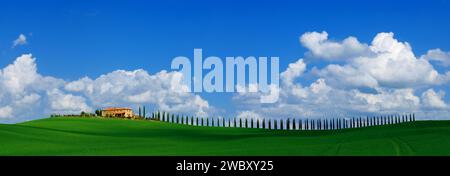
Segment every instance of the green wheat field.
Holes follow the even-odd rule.
[[[50,118],[9,125],[0,125],[0,155],[7,156],[96,156],[133,156],[137,155],[150,156],[277,156],[365,156],[389,156],[450,155],[450,121],[421,121],[392,125],[379,126],[356,129],[348,129],[332,131],[296,131],[232,128],[190,126],[153,121],[94,118],[66,118]]]

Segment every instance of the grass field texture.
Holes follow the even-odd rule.
[[[259,155],[267,156],[278,155],[285,156],[318,155],[333,156],[338,155],[379,156],[437,155],[450,155],[450,121],[420,121],[401,124],[380,126],[357,129],[350,129],[335,131],[288,131],[274,130],[187,126],[154,121],[134,120],[87,118],[49,118],[11,125],[0,125],[0,155],[23,155],[28,156],[49,155],[53,156],[82,155],[94,156],[101,155],[134,155],[183,156],[187,155],[218,156],[229,155],[236,156]]]

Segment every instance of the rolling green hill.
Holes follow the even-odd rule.
[[[258,129],[223,128],[215,127],[196,127],[171,124],[153,121],[125,120],[115,119],[77,118],[51,118],[10,125],[0,125],[0,155],[116,155],[215,155],[313,155],[446,155],[450,155],[450,121],[424,121],[402,124],[336,131],[273,131]]]

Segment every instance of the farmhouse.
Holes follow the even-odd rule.
[[[106,108],[102,110],[101,111],[101,116],[106,117],[117,117],[132,118],[134,115],[131,108]]]

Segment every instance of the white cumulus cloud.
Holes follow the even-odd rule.
[[[298,60],[288,65],[287,69],[281,73],[280,98],[278,102],[273,104],[262,105],[256,100],[259,94],[236,94],[233,98],[234,102],[238,104],[239,112],[245,112],[250,111],[265,117],[277,118],[300,117],[316,118],[345,117],[414,112],[422,119],[450,118],[447,104],[444,100],[444,91],[435,92],[432,88],[439,85],[448,84],[450,76],[449,72],[439,73],[433,66],[426,57],[416,57],[409,43],[401,42],[394,38],[394,33],[379,33],[373,39],[370,45],[359,42],[355,37],[349,37],[342,42],[329,41],[327,32],[310,32],[301,36],[301,43],[309,50],[305,57],[319,58],[328,60],[341,59],[343,62],[328,64],[321,68],[313,67],[309,71],[303,60]],[[317,77],[312,83],[306,86],[304,75]],[[428,91],[422,91],[425,87]]]
[[[428,85],[437,85],[445,83],[448,81],[448,75],[438,73],[428,61],[422,58],[416,58],[410,46],[407,42],[400,42],[394,38],[394,33],[379,33],[373,40],[370,49],[374,54],[370,56],[361,56],[353,58],[348,64],[342,65],[329,65],[324,69],[317,71],[318,75],[327,79],[333,84],[342,86],[365,87],[369,87],[373,88],[378,87],[404,88]]]
[[[44,117],[54,113],[63,114],[72,113],[77,114],[82,111],[91,112],[95,109],[112,106],[122,106],[136,108],[143,105],[147,105],[166,112],[191,114],[201,116],[205,116],[212,111],[213,107],[205,100],[198,95],[186,92],[187,88],[182,82],[182,74],[178,72],[173,72],[161,71],[153,75],[142,69],[132,71],[120,70],[115,71],[102,75],[95,79],[85,77],[78,80],[68,82],[54,77],[46,76],[42,76],[38,71],[35,58],[30,54],[25,54],[20,56],[11,64],[0,70],[0,116],[1,118],[0,123],[12,123]]]
[[[349,59],[355,56],[367,55],[371,53],[367,44],[360,43],[357,38],[353,37],[349,37],[340,42],[334,41],[328,39],[328,33],[324,31],[322,32],[308,32],[304,34],[300,37],[300,43],[309,50],[307,56],[321,59],[332,60],[344,60]]]
[[[27,38],[24,34],[20,34],[17,39],[14,40],[13,43],[12,47],[14,48],[18,46],[27,44],[28,42],[27,43]]]
[[[446,67],[450,66],[450,52],[445,52],[438,48],[439,49],[433,49],[428,51],[425,55],[421,56],[421,58],[427,60],[431,61],[435,61],[439,62],[442,66]]]
[[[436,92],[432,89],[428,89],[428,90],[422,93],[422,99],[424,106],[428,108],[439,109],[444,109],[448,108],[448,105],[444,102],[443,97],[445,96],[445,92],[443,91]]]

